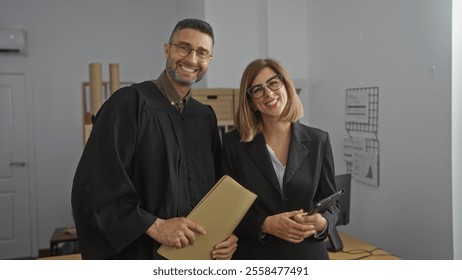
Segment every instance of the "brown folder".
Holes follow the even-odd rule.
[[[177,260],[210,260],[213,247],[217,244],[227,239],[232,233],[255,200],[257,196],[242,186],[229,176],[224,175],[196,206],[187,217],[203,226],[206,231],[205,235],[196,234],[195,244],[179,249],[173,247],[162,245],[157,252],[161,255],[168,259]]]

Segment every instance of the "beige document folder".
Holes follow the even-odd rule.
[[[257,196],[242,186],[229,176],[224,175],[216,184],[205,196],[191,212],[187,217],[203,226],[206,231],[205,235],[196,234],[195,244],[179,249],[172,247],[162,245],[157,252],[161,255],[168,259],[177,260],[207,260],[211,259],[210,254],[215,245],[227,239],[232,233],[255,200]]]

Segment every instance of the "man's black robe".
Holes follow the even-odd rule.
[[[126,259],[153,259],[162,258],[155,252],[160,245],[144,233],[153,224],[157,217],[164,219],[175,217],[186,216],[200,200],[211,188],[218,179],[221,148],[216,116],[211,107],[202,104],[193,98],[189,98],[188,103],[181,114],[152,82],[143,82],[119,90],[106,101],[96,116],[93,128],[76,171],[72,192],[72,205],[82,258],[87,259],[119,258]]]

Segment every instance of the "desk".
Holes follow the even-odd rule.
[[[50,253],[52,256],[59,255],[59,244],[62,243],[68,242],[72,242],[74,246],[74,251],[76,251],[76,243],[78,239],[74,227],[63,227],[61,228],[56,228],[51,238],[50,239]]]
[[[37,258],[37,260],[81,260],[81,255],[78,253],[74,254],[72,254],[56,256],[49,257]]]
[[[343,242],[344,247],[342,251],[336,252],[329,252],[330,259],[335,260],[354,260],[358,259],[371,260],[399,260],[400,258],[387,252],[386,251],[364,242],[343,232],[339,231],[339,234]]]
[[[400,258],[391,254],[386,251],[364,242],[343,232],[339,231],[339,234],[343,242],[344,247],[342,251],[336,252],[329,252],[329,256],[331,260],[354,260],[358,259],[369,260],[399,260]],[[80,260],[81,258],[80,254],[69,254],[71,255],[66,255],[43,258],[39,258],[42,260]]]

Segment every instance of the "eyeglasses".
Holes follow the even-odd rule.
[[[249,96],[250,97],[254,99],[258,99],[262,97],[265,93],[265,88],[263,87],[267,86],[271,91],[275,91],[280,89],[282,87],[283,83],[283,78],[281,74],[277,74],[266,81],[266,84],[262,85],[261,84],[250,87],[246,90],[246,91]]]
[[[169,43],[170,45],[174,45],[176,47],[177,51],[178,54],[183,57],[187,57],[193,50],[195,51],[199,61],[207,61],[213,56],[208,52],[210,51],[201,48],[197,49],[195,49],[191,48],[188,44],[182,43],[181,42],[177,44],[173,43]]]

